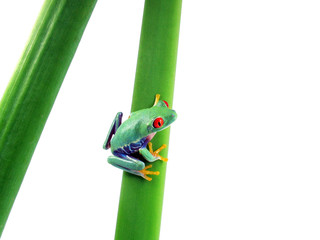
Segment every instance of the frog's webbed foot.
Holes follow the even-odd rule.
[[[153,151],[152,147],[152,143],[150,142],[149,141],[148,145],[150,153],[154,156],[165,162],[169,161],[168,160],[168,158],[165,158],[159,155],[160,151],[167,147],[167,146],[168,145],[164,144],[158,149],[154,151]]]
[[[146,176],[149,175],[158,175],[161,173],[158,171],[152,171],[146,170],[152,167],[152,165],[149,165],[147,166],[143,169],[137,172],[140,172],[142,177],[149,181],[153,180],[151,179],[153,178]]]

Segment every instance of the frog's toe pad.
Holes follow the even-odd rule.
[[[146,170],[152,167],[152,165],[149,165],[147,166],[143,169],[139,171],[142,175],[141,176],[147,180],[150,181],[153,179],[147,176],[148,175],[158,175],[161,173],[158,171],[152,171]]]
[[[164,144],[158,149],[154,151],[153,151],[152,147],[152,143],[150,142],[149,141],[148,145],[150,153],[156,157],[157,157],[161,160],[165,162],[169,161],[168,160],[168,158],[163,158],[165,157],[160,156],[160,154],[159,154],[161,150],[165,149],[167,146],[168,145]]]
[[[157,105],[158,101],[159,103],[160,98],[160,94],[156,94],[155,99],[154,105],[153,106]]]

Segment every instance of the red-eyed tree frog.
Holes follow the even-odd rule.
[[[140,110],[132,113],[127,120],[122,123],[122,112],[118,112],[111,126],[108,134],[103,146],[106,150],[110,148],[113,155],[108,157],[108,162],[114,166],[132,174],[140,176],[149,181],[153,179],[146,175],[160,175],[159,171],[152,171],[146,170],[152,167],[152,165],[145,166],[145,163],[134,155],[138,152],[149,162],[153,162],[157,160],[165,161],[169,160],[159,155],[159,152],[167,146],[164,144],[156,151],[152,151],[152,143],[149,141],[154,137],[156,133],[166,128],[177,119],[177,115],[174,110],[170,109],[167,102],[160,100],[160,95],[157,93],[154,105],[150,108]],[[147,149],[147,145],[149,146],[149,150]]]

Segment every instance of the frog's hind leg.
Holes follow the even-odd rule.
[[[140,160],[126,155],[120,156],[113,156],[113,155],[108,157],[108,163],[109,163],[119,168],[128,172],[134,171],[138,171],[144,169],[145,165],[144,162],[140,161]]]
[[[133,157],[126,155],[122,155],[124,156],[109,156],[108,159],[108,163],[118,168],[135,175],[140,176],[144,178],[149,181],[153,179],[147,176],[148,175],[159,175],[159,171],[152,171],[146,170],[152,167],[152,165],[150,165],[146,167],[145,166],[144,162],[140,161],[140,160]]]
[[[107,150],[108,149],[111,147],[110,143],[113,135],[114,135],[121,124],[122,122],[122,118],[123,114],[122,112],[118,112],[113,121],[110,128],[107,136],[105,141],[103,145],[103,148]]]

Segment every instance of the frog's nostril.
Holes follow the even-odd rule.
[[[172,112],[171,117],[175,120],[177,117],[177,115],[175,111],[173,111],[173,114]]]

